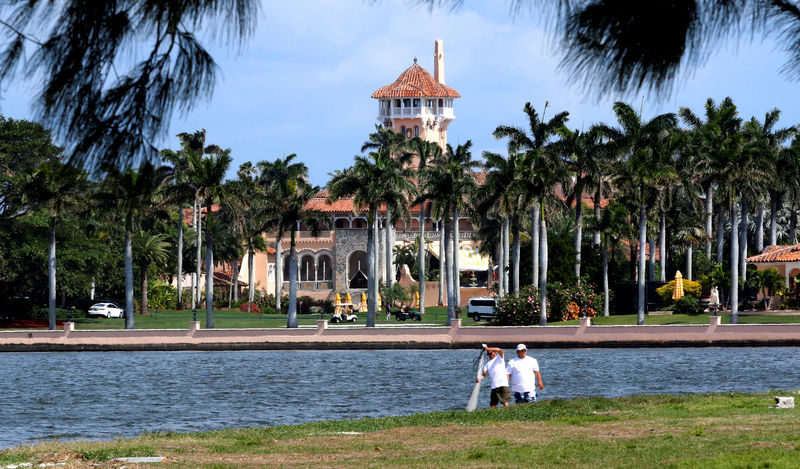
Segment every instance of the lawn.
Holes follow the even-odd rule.
[[[67,467],[86,467],[119,457],[164,456],[167,461],[158,467],[232,468],[240,467],[413,468],[421,467],[592,468],[762,468],[794,468],[800,466],[800,429],[797,409],[773,409],[774,396],[791,394],[786,391],[763,393],[723,393],[704,395],[665,395],[553,400],[495,410],[483,409],[470,413],[463,411],[447,411],[407,416],[310,423],[304,425],[212,431],[191,434],[159,433],[108,442],[44,442],[35,446],[14,448],[0,452],[0,465],[28,463],[67,463]]]

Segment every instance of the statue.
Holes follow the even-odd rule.
[[[717,286],[713,286],[710,291],[709,307],[709,311],[713,311],[715,314],[719,309],[720,305],[719,292]]]

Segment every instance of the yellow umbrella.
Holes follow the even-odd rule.
[[[416,292],[415,293],[415,307],[419,307],[420,305],[420,296],[418,291]]]
[[[684,296],[683,279],[681,272],[677,270],[676,274],[675,279],[674,291],[672,297],[672,299],[677,301]]]
[[[337,292],[335,296],[335,308],[334,313],[340,313],[341,311],[341,298],[339,293]]]
[[[379,312],[382,308],[382,305],[381,296],[379,295],[377,295],[377,309]]]
[[[367,312],[368,308],[367,303],[367,298],[366,294],[362,292],[361,299],[361,303],[360,312]]]
[[[346,294],[345,303],[349,304],[352,303],[352,298],[349,292]]]

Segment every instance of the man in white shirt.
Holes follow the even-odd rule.
[[[538,381],[539,390],[543,389],[543,384],[539,368],[538,362],[535,358],[527,356],[527,348],[525,344],[519,344],[517,347],[517,358],[510,360],[507,367],[507,371],[511,384],[511,391],[517,404],[537,401],[536,400],[535,380]]]
[[[499,402],[506,408],[511,398],[509,387],[508,376],[502,348],[488,347],[485,343],[482,348],[488,353],[489,360],[484,366],[481,376],[476,379],[479,384],[483,378],[489,375],[491,379],[491,385],[490,408],[496,408]]]

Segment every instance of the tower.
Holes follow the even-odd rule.
[[[379,113],[377,118],[383,126],[403,135],[407,138],[419,137],[427,141],[438,143],[445,150],[447,142],[447,129],[451,121],[455,118],[453,110],[454,99],[461,97],[457,91],[445,85],[443,42],[439,39],[435,40],[434,60],[434,76],[418,64],[416,58],[411,66],[401,73],[395,82],[380,88],[372,94],[372,98],[377,99],[379,104]]]

